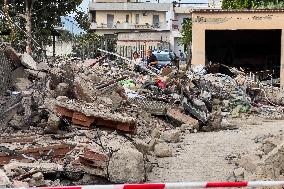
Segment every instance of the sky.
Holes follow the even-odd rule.
[[[73,33],[75,34],[79,34],[79,33],[84,31],[82,30],[78,27],[78,23],[75,21],[74,20],[74,12],[73,14],[69,14],[68,16],[62,18],[63,24],[64,22],[65,29],[70,30],[68,31],[72,32],[72,26],[73,28]],[[81,9],[87,12],[88,12],[89,0],[83,0],[82,4],[77,8],[80,9]],[[181,0],[181,3],[206,3],[209,1],[207,0]],[[160,3],[170,3],[175,0],[161,0],[160,1]],[[158,0],[149,0],[152,2]],[[147,0],[143,0],[145,1]],[[176,0],[177,1],[179,0]]]
[[[62,18],[62,21],[64,24],[65,29],[70,30],[68,31],[72,32],[72,25],[73,27],[73,33],[75,34],[79,34],[79,33],[84,31],[82,30],[78,27],[78,23],[73,19],[75,18],[73,18],[75,14],[73,13],[67,16]],[[82,10],[81,9],[87,12],[88,12],[89,0],[83,0],[82,4],[76,9]]]

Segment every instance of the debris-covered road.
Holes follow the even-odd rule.
[[[161,159],[155,159],[155,166],[149,176],[149,182],[177,182],[200,181],[231,181],[249,179],[250,174],[243,177],[242,172],[240,173],[242,178],[238,177],[234,174],[234,170],[238,170],[236,165],[236,161],[243,156],[247,156],[255,160],[255,154],[260,153],[259,148],[263,145],[263,140],[267,138],[270,139],[275,136],[284,135],[284,120],[258,120],[260,119],[255,117],[251,119],[243,120],[238,119],[233,121],[240,126],[238,130],[225,130],[216,132],[190,133],[185,134],[183,140],[179,143],[175,144],[177,151],[174,156]],[[259,180],[264,179],[260,177]],[[251,162],[247,162],[248,165]]]
[[[265,86],[242,70],[218,64],[198,65],[187,70],[185,66],[164,68],[160,71],[144,64],[134,64],[130,62],[119,62],[111,60],[105,55],[84,61],[71,59],[56,59],[51,63],[37,62],[28,54],[17,54],[11,47],[5,50],[10,73],[0,67],[5,79],[11,79],[11,83],[1,90],[0,107],[3,107],[0,113],[0,174],[4,175],[0,187],[27,187],[83,185],[113,183],[140,183],[150,181],[187,181],[204,179],[239,180],[246,178],[259,178],[275,179],[283,175],[284,169],[281,153],[282,147],[277,134],[281,127],[272,126],[273,135],[256,141],[264,147],[256,154],[259,159],[247,160],[244,152],[252,150],[255,144],[250,145],[254,137],[270,133],[269,127],[261,126],[247,127],[240,123],[234,123],[233,119],[246,119],[253,116],[257,120],[266,118],[275,119],[282,119],[284,110],[284,96],[278,87]],[[231,165],[227,165],[225,160],[230,161]],[[250,162],[248,165],[239,162]],[[192,175],[191,179],[184,175]],[[185,172],[186,167],[191,169]],[[268,173],[278,173],[273,175]]]

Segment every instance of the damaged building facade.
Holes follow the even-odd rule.
[[[275,78],[280,78],[281,87],[284,85],[284,76],[282,67],[284,66],[283,52],[283,33],[284,25],[281,24],[284,18],[284,14],[283,10],[213,10],[215,9],[207,10],[195,10],[192,14],[193,22],[192,43],[193,41],[192,58],[192,65],[205,65],[211,62],[219,63],[234,67],[241,67],[247,72],[251,72],[256,74],[260,80],[270,79],[271,75]]]

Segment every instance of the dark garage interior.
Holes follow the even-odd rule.
[[[264,73],[264,72],[272,74],[273,72],[273,78],[280,78],[280,68],[281,46],[281,30],[206,30],[205,36],[205,40],[206,58],[208,62],[224,64],[228,66],[236,67],[241,68],[248,72],[252,72],[258,74]],[[263,77],[260,78],[264,80],[269,78]]]

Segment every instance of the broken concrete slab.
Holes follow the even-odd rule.
[[[51,114],[50,116],[49,114],[48,122],[46,124],[45,133],[50,134],[56,134],[59,130],[60,119],[57,115],[53,114]]]
[[[33,70],[38,70],[37,64],[31,56],[32,55],[27,54],[29,53],[24,53],[21,57],[21,63],[27,68]]]
[[[69,85],[65,83],[59,83],[56,87],[55,91],[55,95],[58,96],[66,96],[69,89]]]
[[[167,142],[176,143],[180,141],[181,133],[182,132],[178,129],[174,129],[176,130],[171,130],[162,132],[161,138]]]
[[[154,150],[154,154],[158,157],[171,157],[173,154],[173,150],[168,144],[164,143],[160,143],[156,145],[155,144]]]
[[[183,124],[187,124],[192,125],[193,128],[198,128],[199,126],[198,120],[195,119],[190,116],[183,113],[182,112],[179,108],[171,108],[173,109],[168,109],[167,112],[167,117],[169,117],[177,126],[181,126]]]
[[[29,69],[24,69],[24,73],[26,77],[26,78],[31,77],[43,79],[46,78],[47,74],[47,73],[41,71]]]
[[[111,182],[118,183],[139,183],[144,181],[145,179],[145,174],[144,163],[143,154],[137,150],[133,149],[122,149],[113,154],[110,160],[108,168],[109,172],[109,178]]]
[[[0,188],[7,188],[11,187],[12,184],[9,179],[5,173],[5,172],[0,169]]]

